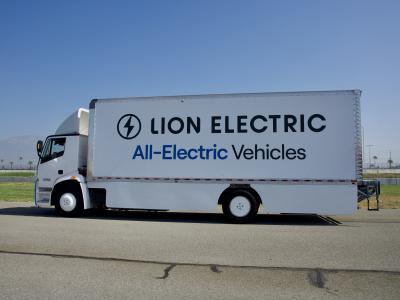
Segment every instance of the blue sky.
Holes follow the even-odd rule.
[[[1,1],[0,8],[0,139],[24,135],[46,135],[52,133],[64,118],[78,107],[87,107],[91,98],[236,92],[362,89],[362,120],[365,131],[365,144],[373,144],[371,152],[386,161],[391,150],[393,159],[400,161],[399,101],[400,71],[400,1],[188,1]]]

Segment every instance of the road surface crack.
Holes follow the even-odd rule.
[[[266,266],[242,265],[218,264],[199,263],[179,262],[172,262],[152,260],[131,259],[127,258],[107,257],[88,256],[82,255],[66,254],[35,252],[19,251],[1,250],[0,248],[0,254],[23,255],[28,255],[49,257],[69,259],[100,260],[98,261],[114,261],[132,263],[143,263],[169,266],[164,269],[165,274],[160,278],[167,278],[170,271],[176,266],[210,267],[213,272],[217,271],[220,272],[219,268],[253,269],[258,270],[275,270],[298,271],[305,271],[313,275],[308,275],[310,282],[315,282],[316,286],[321,285],[324,287],[326,280],[322,273],[334,273],[338,272],[355,273],[375,273],[396,275],[396,276],[400,275],[400,271],[396,270],[359,269],[347,269],[337,268],[339,269],[322,268],[292,267]]]
[[[156,277],[156,279],[164,279],[168,278],[170,272],[175,266],[176,268],[176,264],[172,264],[170,265],[164,269],[164,275],[159,277]]]

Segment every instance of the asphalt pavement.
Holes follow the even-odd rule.
[[[360,211],[351,216],[269,215],[260,215],[253,224],[238,225],[225,223],[223,216],[218,214],[119,211],[89,212],[84,217],[72,219],[58,217],[53,209],[39,209],[30,204],[0,202],[0,299],[78,299],[125,298],[180,299],[195,298],[228,299],[237,298],[260,299],[317,299],[324,298],[347,299],[400,299],[400,210]]]

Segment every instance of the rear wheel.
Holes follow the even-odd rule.
[[[222,204],[223,211],[224,215],[228,218],[228,220],[234,223],[245,223],[249,222],[254,219],[258,211],[259,203],[256,197],[252,193],[247,190],[241,189],[235,189],[228,193],[224,198]]]
[[[74,189],[71,190],[62,190],[58,191],[55,201],[55,206],[58,213],[62,216],[69,217],[73,217],[81,215],[83,212],[83,201],[81,192]]]

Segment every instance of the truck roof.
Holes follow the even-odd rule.
[[[353,89],[351,90],[337,90],[315,91],[302,91],[280,92],[265,92],[243,93],[232,93],[210,94],[202,94],[180,95],[158,96],[129,97],[111,98],[96,98],[91,100],[89,107],[91,109],[95,108],[96,102],[101,101],[120,101],[143,100],[163,100],[180,98],[191,99],[198,99],[210,97],[216,98],[220,98],[231,97],[229,98],[247,96],[251,97],[255,97],[260,96],[265,97],[290,96],[297,96],[295,95],[303,96],[308,94],[311,95],[323,95],[348,94],[352,94],[360,96],[362,91],[359,89]]]

